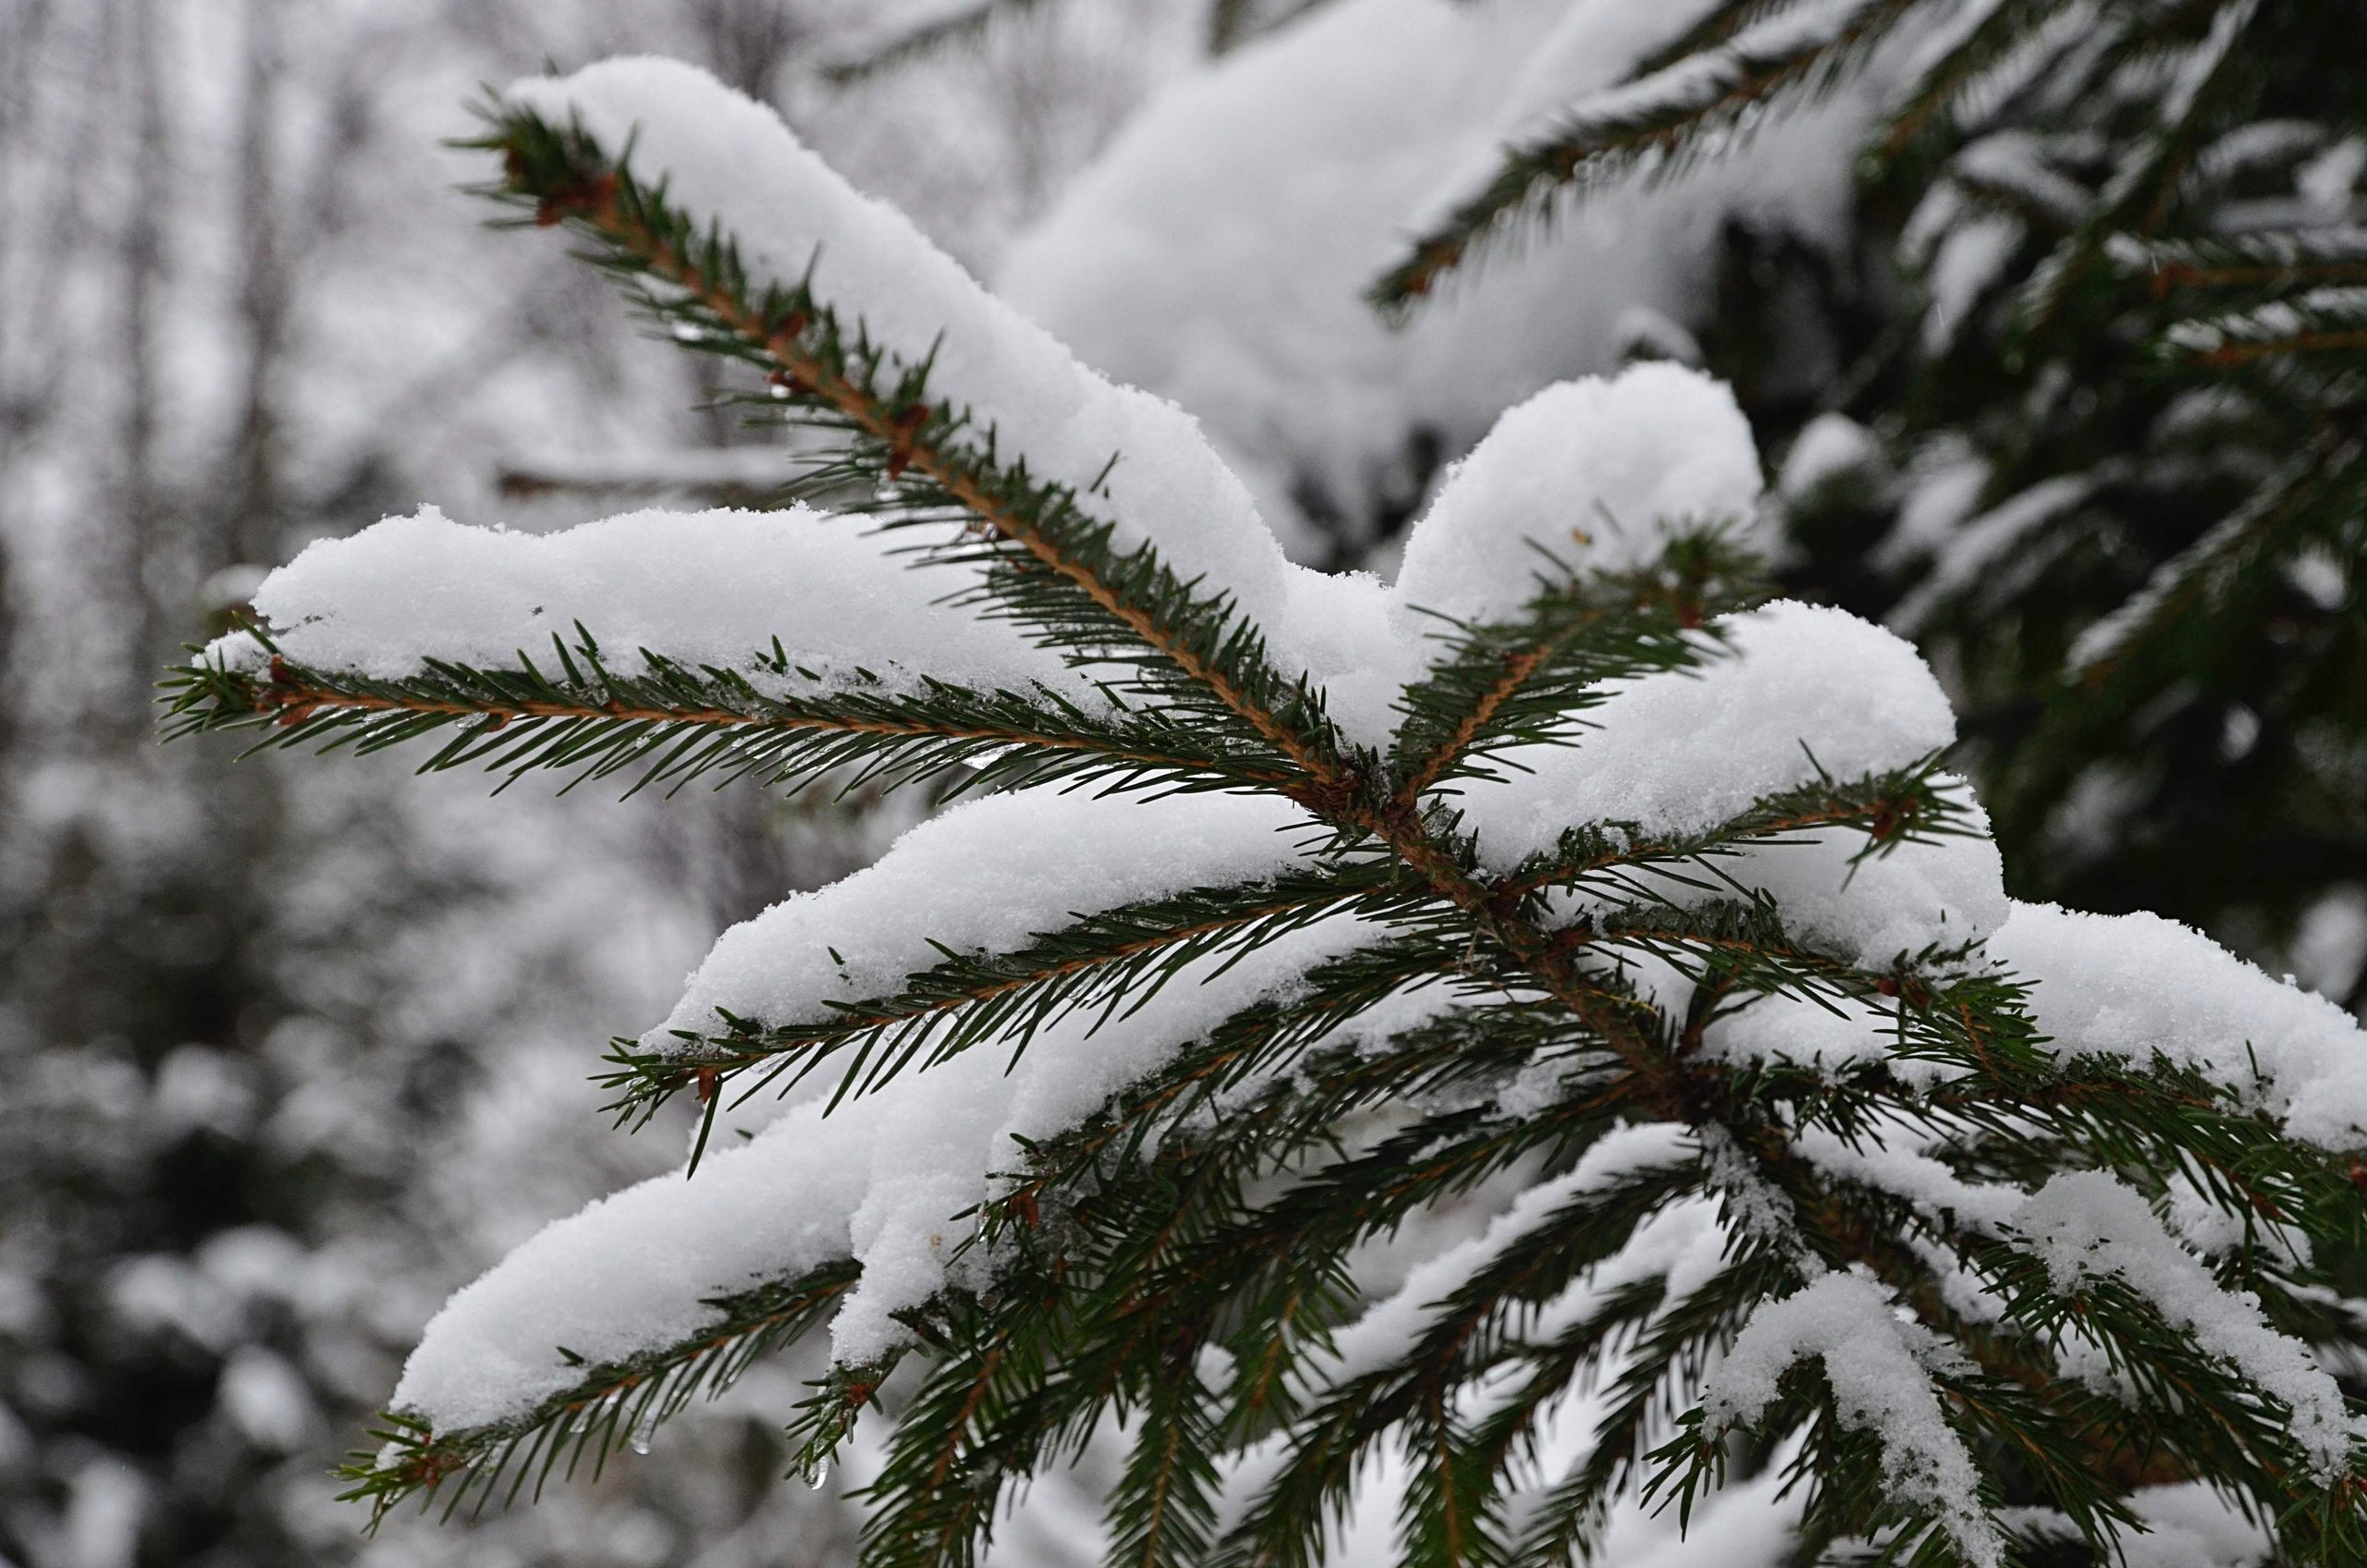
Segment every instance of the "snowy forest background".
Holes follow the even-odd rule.
[[[495,809],[477,778],[411,775],[395,759],[313,766],[299,790],[276,755],[233,766],[233,743],[154,744],[154,674],[304,544],[430,501],[460,520],[557,528],[651,495],[761,496],[775,437],[700,408],[720,385],[634,325],[588,268],[482,227],[452,137],[481,84],[627,51],[676,55],[780,107],[802,136],[1107,373],[1177,399],[1208,425],[1303,561],[1378,570],[1439,470],[1537,386],[1642,356],[1701,361],[1736,384],[1804,544],[1793,584],[1918,634],[1979,723],[1999,600],[1999,561],[2142,581],[2146,559],[2032,543],[2125,475],[2007,509],[1972,434],[1881,431],[1833,414],[1879,343],[1944,366],[2024,237],[1983,213],[1881,212],[1852,188],[1852,152],[1894,61],[1683,182],[1603,201],[1392,331],[1360,296],[1421,206],[1540,107],[1621,73],[1676,24],[1641,0],[1041,1],[928,50],[891,46],[963,6],[771,0],[458,4],[453,0],[0,0],[0,1562],[73,1568],[153,1563],[842,1563],[854,1526],[836,1490],[781,1486],[780,1422],[810,1368],[786,1356],[600,1479],[464,1528],[406,1513],[366,1540],[326,1471],[362,1435],[423,1321],[448,1293],[546,1220],[680,1158],[673,1128],[612,1134],[587,1078],[603,1040],[646,1025],[722,925],[865,863],[910,816],[725,791],[688,808],[521,787]],[[2357,730],[2295,733],[2259,699],[2181,707],[2151,766],[2068,773],[2002,819],[2029,895],[2173,913],[2358,1009],[2367,926]],[[2277,201],[2353,223],[2361,144],[2295,140],[2254,165]],[[1092,1561],[1095,1545],[1051,1486],[1000,1544],[1010,1562]],[[2287,747],[2316,756],[2294,834],[2197,835],[2291,802]],[[2341,602],[2346,562],[2290,572],[2297,605]]]

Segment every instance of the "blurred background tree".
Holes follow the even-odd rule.
[[[974,50],[837,84],[826,72],[894,20],[883,7],[701,0],[649,5],[288,4],[288,0],[0,0],[0,651],[12,693],[0,720],[0,1561],[37,1568],[364,1562],[661,1563],[843,1562],[852,1541],[834,1498],[775,1485],[787,1461],[771,1416],[717,1417],[627,1474],[469,1533],[406,1519],[367,1541],[327,1471],[361,1437],[426,1315],[456,1286],[545,1220],[679,1157],[679,1142],[611,1135],[588,1080],[605,1038],[652,1017],[720,925],[867,860],[898,824],[854,814],[786,815],[752,790],[660,814],[592,798],[487,813],[483,785],[364,764],[290,791],[269,758],[231,766],[236,747],[156,747],[151,683],[183,643],[206,636],[269,564],[421,500],[545,528],[614,508],[607,486],[700,479],[746,435],[678,353],[641,342],[595,282],[484,233],[442,140],[472,129],[463,106],[481,82],[635,48],[683,55],[773,101],[980,266],[1153,81],[1198,48],[1197,32],[1148,4],[1014,21]],[[497,494],[503,473],[558,469],[533,496]],[[598,457],[602,484],[567,479]]]

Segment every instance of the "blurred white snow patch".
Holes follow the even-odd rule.
[[[134,1329],[170,1329],[207,1350],[225,1352],[237,1341],[243,1325],[242,1305],[237,1296],[176,1254],[151,1253],[126,1258],[111,1270],[106,1287],[109,1308]]]
[[[1916,456],[1894,528],[1871,552],[1871,563],[1883,571],[1897,572],[1942,547],[1963,520],[1971,516],[1992,474],[1988,461],[1951,440],[1935,442]]]
[[[1775,487],[1784,497],[1800,497],[1845,475],[1865,470],[1882,459],[1882,446],[1874,432],[1846,415],[1830,411],[1815,416],[1798,432],[1786,454]]]
[[[1616,571],[1637,570],[1659,558],[1673,530],[1693,523],[1748,528],[1761,490],[1761,472],[1751,432],[1729,387],[1702,373],[1666,361],[1634,363],[1614,377],[1556,382],[1502,414],[1477,447],[1450,471],[1440,495],[1408,535],[1395,592],[1401,606],[1469,622],[1518,616],[1553,564]]]
[[[2301,984],[2325,996],[2339,997],[2349,994],[2361,979],[2362,965],[2367,965],[2367,890],[2353,887],[2332,892],[2315,903],[2303,914],[2288,957]]]
[[[286,1359],[261,1346],[251,1344],[240,1347],[221,1370],[216,1400],[241,1433],[259,1448],[278,1452],[294,1452],[305,1445],[317,1426],[316,1413],[305,1379]]]
[[[166,1137],[179,1136],[202,1129],[228,1137],[239,1137],[251,1126],[259,1106],[250,1062],[209,1047],[192,1043],[175,1047],[159,1065],[149,1110]]]
[[[141,1526],[148,1507],[152,1488],[144,1477],[130,1465],[111,1456],[95,1459],[77,1469],[69,1485],[57,1560],[63,1568],[130,1568],[138,1557]]]
[[[1934,614],[1974,586],[1985,572],[2016,552],[2030,549],[2033,533],[2085,503],[2097,485],[2096,475],[2061,475],[2040,481],[1975,518],[1957,521],[1937,548],[1929,572],[1898,602],[1886,619],[1889,625],[1909,636],[1920,631]]]
[[[2139,1488],[2124,1501],[2148,1533],[2123,1537],[2124,1568],[2250,1568],[2266,1562],[2274,1550],[2274,1539],[2264,1525],[2250,1520],[2202,1481]]]
[[[1681,329],[1702,314],[1721,229],[1733,219],[1827,240],[1844,229],[1854,147],[1868,104],[1892,74],[1887,56],[1827,101],[1771,120],[1731,155],[1688,172],[1682,201],[1616,189],[1495,250],[1399,329],[1384,322],[1362,298],[1429,209],[1491,173],[1501,149],[1576,98],[1608,86],[1707,8],[1701,0],[1643,6],[1625,0],[1340,0],[1172,85],[1152,102],[1008,256],[998,278],[1003,295],[1107,373],[1174,398],[1202,419],[1296,554],[1323,548],[1323,526],[1355,528],[1414,499],[1429,448],[1450,458],[1470,448],[1502,409],[1556,379],[1615,366],[1642,309]]]

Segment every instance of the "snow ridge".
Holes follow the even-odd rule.
[[[1748,1425],[1775,1400],[1779,1379],[1793,1365],[1813,1356],[1821,1361],[1843,1425],[1876,1433],[1883,1445],[1887,1486],[1928,1510],[1967,1559],[1981,1568],[1995,1568],[2004,1562],[2005,1537],[1981,1501],[1979,1473],[1962,1440],[1945,1417],[1930,1372],[1956,1366],[1947,1347],[1920,1325],[1903,1317],[1890,1292],[1868,1276],[1844,1270],[1825,1274],[1789,1297],[1763,1305],[1753,1313],[1725,1359],[1706,1381],[1702,1396],[1706,1420],[1712,1428]]]
[[[550,666],[554,635],[573,647],[581,626],[614,654],[644,649],[684,666],[734,669],[779,693],[863,685],[910,692],[926,677],[973,689],[1051,688],[1079,705],[1107,707],[1100,692],[1011,627],[941,602],[953,585],[943,572],[916,571],[853,521],[798,505],[780,510],[634,511],[545,535],[460,525],[431,505],[340,539],[318,541],[264,580],[252,599],[280,653],[298,664],[385,680],[419,674],[432,662],[506,668],[521,655]],[[270,652],[250,633],[221,637],[208,652],[235,670],[261,670]],[[772,652],[777,640],[791,670],[776,674]]]
[[[2255,1299],[2224,1290],[2202,1265],[2169,1234],[2142,1197],[2106,1171],[2058,1173],[2029,1199],[2013,1220],[2013,1228],[2045,1264],[2055,1289],[2068,1293],[2091,1280],[2116,1278],[2159,1308],[2165,1320],[2192,1334],[2199,1347],[2239,1367],[2249,1380],[2290,1408],[2296,1436],[2320,1481],[2330,1483],[2348,1471],[2351,1445],[2367,1433],[2367,1427],[2349,1416],[2343,1391],[2302,1343],[2270,1329]]]

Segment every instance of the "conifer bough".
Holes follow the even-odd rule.
[[[1390,1517],[1408,1562],[1576,1562],[1681,1520],[1709,1544],[1734,1528],[1907,1562],[1981,1564],[2249,1532],[2297,1562],[2361,1561],[2361,1420],[2315,1349],[2357,1345],[2362,1319],[2320,1260],[2361,1244],[2367,1049],[2346,1016],[2167,923],[2009,903],[1978,804],[1940,764],[1954,721],[1910,648],[1841,612],[1753,601],[1748,545],[1759,464],[1724,389],[1666,364],[1549,390],[1510,414],[1444,484],[1392,587],[1292,567],[1187,416],[1095,376],[822,165],[768,112],[680,65],[626,60],[512,88],[492,110],[498,196],[570,228],[683,342],[752,366],[761,405],[840,438],[812,481],[865,513],[643,513],[540,539],[460,527],[428,512],[310,548],[256,594],[259,618],[176,676],[178,724],[334,747],[442,738],[426,766],[756,777],[794,788],[974,775],[975,798],[925,822],[872,868],[727,932],[669,1020],[613,1056],[621,1114],[687,1092],[705,1107],[691,1171],[633,1187],[545,1231],[446,1306],[412,1358],[354,1497],[484,1501],[607,1455],[778,1344],[827,1321],[831,1367],[793,1425],[808,1467],[852,1441],[866,1479],[869,1563],[970,1562],[1017,1488],[1096,1441],[1125,1452],[1104,1522],[1113,1562],[1315,1563],[1349,1517]],[[1356,1261],[1373,1242],[1457,1207],[1494,1217],[1381,1291]]]

